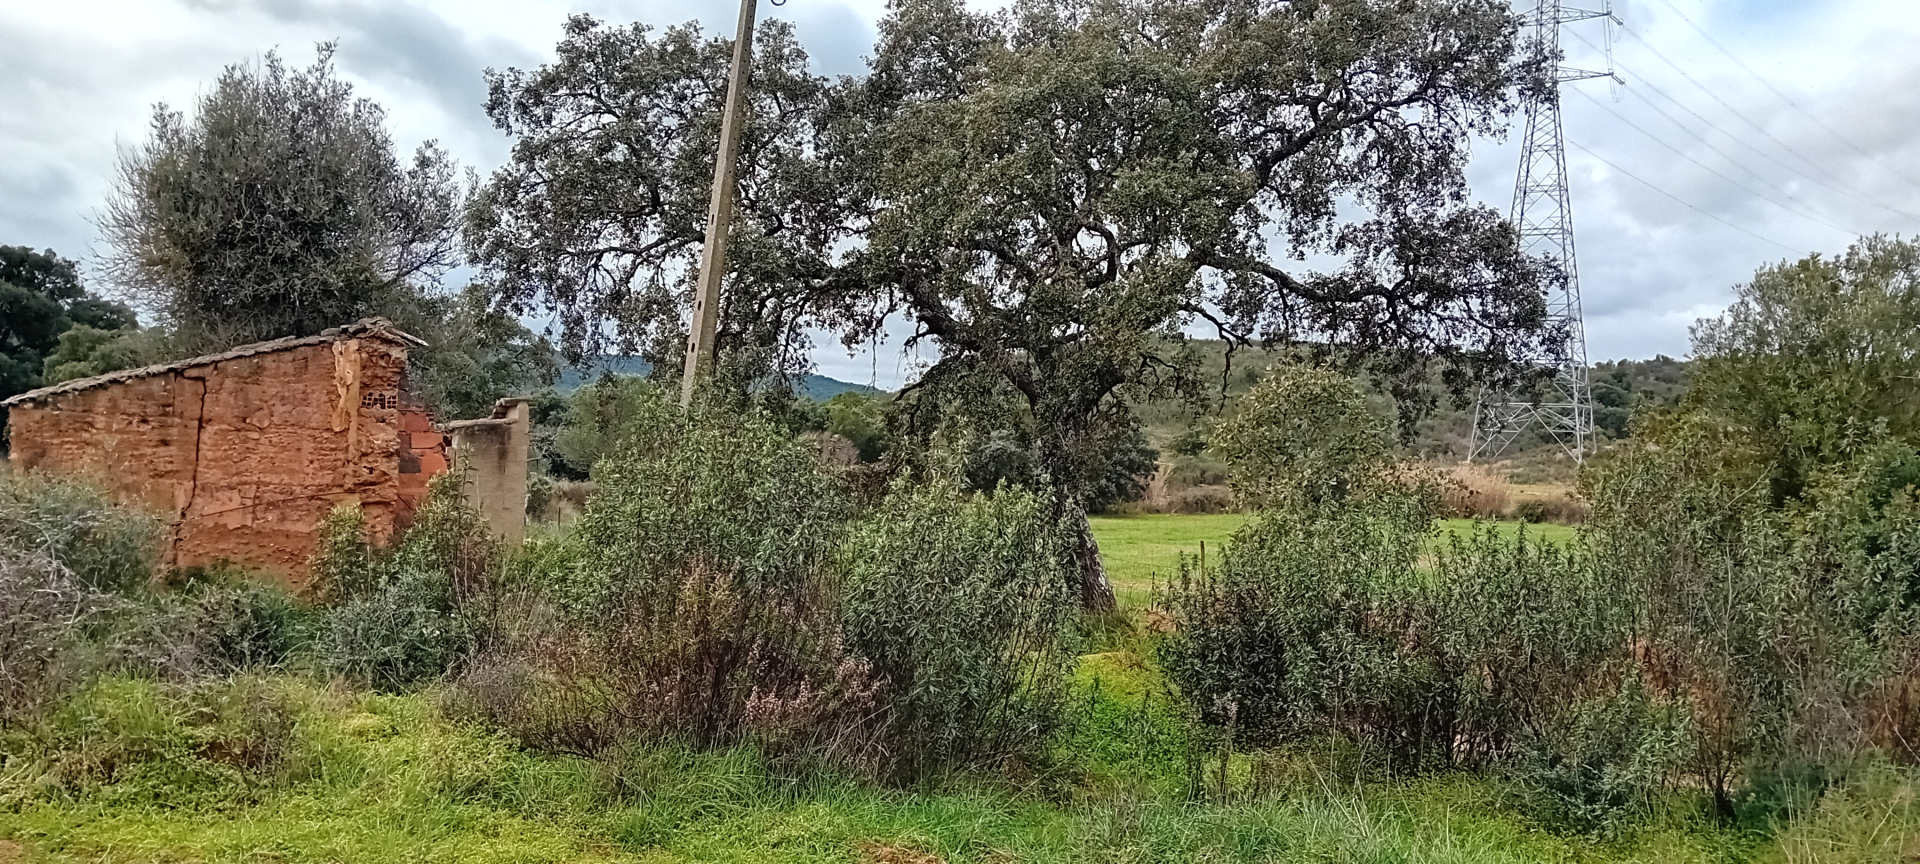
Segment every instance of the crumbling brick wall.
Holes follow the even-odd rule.
[[[360,505],[372,540],[384,541],[424,498],[427,476],[446,467],[445,445],[420,411],[403,409],[402,394],[408,347],[400,338],[364,327],[321,337],[262,344],[91,384],[35,392],[8,406],[14,467],[88,474],[104,480],[118,495],[165,515],[171,526],[166,562],[179,568],[229,561],[273,574],[295,588],[305,587],[308,565],[328,511],[343,502]]]

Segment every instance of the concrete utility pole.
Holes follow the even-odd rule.
[[[715,343],[722,279],[726,270],[726,251],[736,188],[735,176],[740,136],[744,118],[756,0],[741,0],[738,28],[727,89],[710,203],[710,212],[700,264],[682,384],[681,406],[690,406],[700,376],[709,371],[714,363]]]

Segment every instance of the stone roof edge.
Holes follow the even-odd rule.
[[[67,381],[19,394],[0,401],[0,407],[9,407],[39,400],[51,396],[91,389],[99,386],[153,376],[260,354],[340,341],[348,338],[373,337],[382,338],[397,344],[426,347],[424,340],[400,330],[384,318],[368,318],[350,324],[328,329],[312,336],[283,338],[238,346],[222,352]]]

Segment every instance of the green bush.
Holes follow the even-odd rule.
[[[838,482],[819,465],[812,450],[763,416],[726,416],[713,408],[688,412],[659,401],[635,417],[617,451],[595,467],[599,490],[571,532],[582,555],[578,569],[562,588],[571,612],[592,616],[611,604],[644,601],[650,591],[676,584],[698,570],[721,573],[745,595],[770,604],[791,603],[814,592],[844,532],[852,508]]]
[[[832,736],[826,732],[867,689],[863,663],[844,654],[838,632],[838,583],[833,559],[851,511],[844,492],[803,443],[766,418],[727,416],[708,408],[689,413],[660,400],[633,417],[628,437],[596,465],[597,490],[562,549],[543,549],[512,567],[526,589],[509,600],[500,630],[507,635],[462,676],[459,703],[537,747],[592,753],[633,740],[677,739],[704,748],[755,738],[784,749],[805,750]]]
[[[112,592],[137,593],[151,580],[159,558],[160,523],[139,510],[113,505],[98,487],[76,479],[34,473],[0,474],[0,728],[34,722],[64,695],[81,686],[111,662],[100,638],[128,604]]]
[[[846,573],[844,623],[849,649],[868,660],[884,696],[880,724],[897,773],[913,778],[1041,749],[1061,720],[1066,684],[1074,657],[1067,644],[1075,595],[1069,588],[1070,529],[1054,523],[1045,499],[1033,493],[1006,488],[991,496],[964,493],[956,482],[942,481],[919,487],[897,481],[873,514],[856,528],[843,553]]]
[[[140,587],[152,578],[158,565],[162,527],[158,519],[135,508],[114,505],[100,488],[78,479],[29,472],[13,474],[0,473],[0,548],[46,555],[68,570],[86,588],[99,591],[125,591]]]
[[[1434,516],[1421,497],[1382,490],[1339,505],[1306,509],[1270,509],[1257,513],[1208,567],[1184,561],[1180,578],[1156,600],[1173,618],[1173,630],[1158,646],[1159,657],[1173,683],[1201,721],[1243,745],[1268,746],[1338,731],[1351,734],[1395,760],[1420,760],[1451,747],[1453,712],[1437,668],[1406,643],[1417,636],[1417,602],[1423,581],[1416,567],[1421,544]]]
[[[780,758],[819,759],[866,774],[911,779],[1041,750],[1062,716],[1073,600],[1063,568],[1064,542],[1042,495],[1008,488],[991,497],[964,494],[956,480],[919,489],[897,484],[867,518],[858,520],[848,493],[806,442],[767,417],[730,415],[705,407],[686,412],[663,401],[629,426],[629,436],[595,466],[598,491],[565,539],[530,543],[506,565],[511,582],[489,645],[462,674],[448,701],[455,713],[489,721],[533,748],[593,755],[664,741],[704,749],[748,743]]]
[[[1855,464],[1815,475],[1796,509],[1776,509],[1765,469],[1743,431],[1697,414],[1682,414],[1648,428],[1589,480],[1594,509],[1590,531],[1594,563],[1621,592],[1641,600],[1635,648],[1657,693],[1686,704],[1691,714],[1693,773],[1704,780],[1722,817],[1733,818],[1740,791],[1755,779],[1808,766],[1843,767],[1870,745],[1901,751],[1897,730],[1914,722],[1912,704],[1886,698],[1907,688],[1920,639],[1920,608],[1913,593],[1915,561],[1920,560],[1920,513],[1910,488],[1883,496],[1880,479],[1896,468],[1907,445],[1867,449]]]
[[[329,517],[313,567],[317,591],[335,602],[320,625],[314,649],[322,669],[380,689],[400,689],[441,677],[475,650],[489,615],[500,550],[479,514],[459,501],[456,475],[450,473],[434,478],[428,499],[400,538],[387,549],[375,549],[367,543],[361,512],[354,506],[339,507]]]
[[[1215,429],[1208,442],[1211,451],[1232,464],[1234,489],[1243,501],[1255,505],[1276,504],[1298,506],[1339,500],[1383,470],[1391,460],[1387,422],[1375,413],[1352,379],[1332,370],[1296,363],[1283,363],[1272,366],[1263,380],[1237,402],[1235,412]]]
[[[1693,758],[1688,714],[1680,703],[1655,698],[1636,677],[1627,677],[1614,694],[1578,703],[1529,741],[1512,768],[1534,810],[1550,824],[1600,836],[1616,835],[1631,825],[1634,817],[1651,809],[1657,794],[1672,787]]]
[[[553,450],[562,470],[570,476],[588,477],[602,458],[616,451],[621,441],[635,430],[636,425],[659,421],[673,399],[660,386],[647,379],[634,376],[607,374],[571,394],[568,400],[563,424],[554,437]]]

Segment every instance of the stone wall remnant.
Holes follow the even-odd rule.
[[[525,537],[530,421],[529,407],[525,399],[503,399],[496,404],[492,417],[448,423],[445,428],[452,440],[455,470],[460,472],[463,493],[468,503],[481,513],[495,535],[508,544],[518,544]]]

